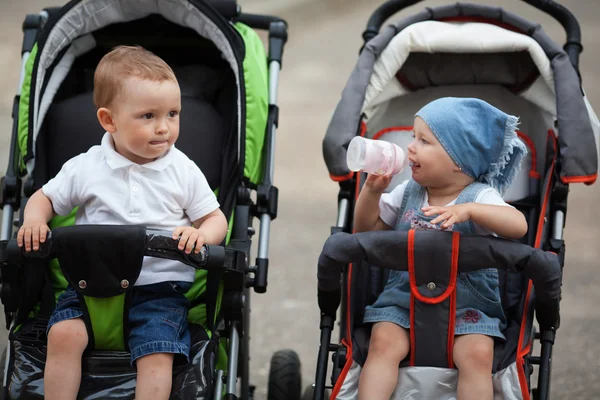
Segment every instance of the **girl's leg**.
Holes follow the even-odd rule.
[[[81,380],[81,370],[82,356],[88,344],[88,337],[86,328],[82,319],[79,318],[61,321],[57,323],[50,328],[48,335],[47,357],[44,374],[44,383],[45,399],[50,400],[56,399],[65,400],[75,399],[78,393]]]
[[[377,399],[388,400],[395,389],[397,383],[399,363],[407,356],[410,346],[410,342],[409,335],[407,330],[391,322],[380,322],[373,325],[370,341],[368,356],[361,373],[359,380],[359,400],[375,400]]]
[[[494,346],[494,340],[490,337],[478,334],[455,336],[453,352],[453,360],[459,372],[457,395],[459,400],[493,400],[492,370]]]
[[[174,354],[168,353],[154,353],[136,359],[137,376],[135,400],[159,400],[163,399],[168,400],[171,392]]]

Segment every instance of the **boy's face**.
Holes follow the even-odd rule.
[[[130,160],[138,164],[143,164],[153,161],[170,149],[177,139],[179,134],[179,116],[181,109],[181,97],[178,83],[168,80],[159,82],[129,78],[125,81],[121,92],[114,100],[110,110],[107,110],[111,117],[112,124],[107,131],[112,134],[116,151]],[[102,122],[99,109],[99,118]]]
[[[423,119],[416,117],[414,121],[414,138],[408,147],[408,158],[412,165],[412,176],[414,180],[422,186],[431,187],[442,187],[453,183],[456,178],[456,173],[460,171]]]

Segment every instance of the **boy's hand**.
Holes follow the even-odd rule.
[[[25,250],[28,252],[32,250],[36,251],[39,250],[39,244],[45,242],[50,229],[45,221],[42,222],[38,221],[29,221],[25,220],[18,232],[17,237],[17,243],[19,247],[25,246]]]
[[[175,229],[173,233],[173,239],[177,240],[179,237],[179,242],[178,249],[183,251],[187,254],[190,254],[193,248],[196,254],[200,252],[201,248],[206,242],[206,237],[202,234],[200,230],[190,226],[182,226]]]
[[[431,221],[431,224],[437,225],[442,222],[441,228],[444,229],[448,228],[455,224],[467,221],[471,219],[471,208],[470,203],[442,207],[432,206],[423,207],[422,210],[426,216],[439,215]]]
[[[390,174],[382,175],[368,174],[367,178],[363,186],[368,189],[370,192],[380,194],[384,192],[384,191],[389,185],[392,179],[392,175]]]

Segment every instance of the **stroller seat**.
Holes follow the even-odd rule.
[[[400,365],[398,385],[392,399],[450,399],[456,396],[457,371],[453,369],[451,341],[452,302],[442,295],[450,285],[455,272],[493,266],[499,269],[502,302],[508,323],[504,333],[506,342],[496,342],[493,367],[495,399],[529,399],[533,393],[541,399],[548,397],[550,357],[557,326],[560,279],[565,252],[562,236],[569,183],[592,183],[596,180],[600,124],[582,90],[577,70],[578,56],[574,17],[563,6],[549,7],[569,21],[567,53],[550,40],[539,26],[499,8],[464,3],[428,9],[380,30],[382,23],[394,13],[415,2],[389,1],[376,10],[369,21],[363,49],[330,122],[323,144],[324,157],[332,179],[340,184],[338,225],[331,230],[335,233],[325,245],[319,261],[319,288],[322,335],[327,333],[338,301],[335,285],[326,287],[339,267],[344,265],[341,289],[341,317],[340,344],[334,354],[331,399],[356,399],[361,367],[366,360],[371,326],[362,323],[365,307],[373,303],[383,289],[390,269],[407,270],[413,256],[417,286],[412,288],[411,298],[414,305],[410,357]],[[348,171],[346,163],[347,145],[355,135],[393,142],[404,148],[412,141],[412,126],[415,113],[432,100],[446,96],[479,98],[520,119],[518,134],[529,150],[518,175],[503,198],[524,213],[530,229],[520,243],[493,238],[464,236],[459,238],[445,232],[368,232],[352,235],[353,205],[367,175]],[[323,355],[330,341],[322,340],[314,399],[323,399],[324,381]],[[517,254],[540,260],[538,267],[524,268]],[[540,365],[538,387],[535,391],[529,379],[534,364]],[[388,191],[411,176],[407,169],[393,178]],[[532,356],[534,338],[542,341],[541,357]],[[456,267],[444,255],[455,254],[459,261]],[[540,323],[541,333],[534,326],[534,309]],[[433,283],[434,291],[428,291],[427,283]]]
[[[269,145],[274,135],[276,104],[270,101],[269,90],[275,91],[288,25],[277,17],[242,14],[235,1],[168,0],[168,4],[151,0],[134,1],[74,0],[61,8],[48,8],[26,18],[22,86],[13,130],[11,163],[3,182],[11,182],[14,198],[3,198],[4,215],[0,251],[3,302],[10,339],[6,354],[2,398],[42,398],[47,322],[57,299],[69,282],[79,294],[90,342],[83,361],[83,375],[78,398],[134,398],[136,371],[131,367],[127,344],[128,299],[137,278],[136,266],[123,259],[97,266],[91,257],[81,268],[73,268],[59,257],[39,263],[27,258],[13,262],[6,257],[5,248],[10,248],[12,211],[24,208],[27,198],[57,174],[67,160],[100,143],[104,131],[98,122],[92,98],[94,70],[100,59],[116,45],[140,45],[156,54],[172,67],[181,89],[180,137],[175,145],[201,168],[230,225],[219,266],[210,268],[176,252],[172,254],[160,246],[170,246],[170,239],[160,239],[162,234],[139,227],[74,226],[76,209],[66,216],[55,217],[49,224],[54,242],[78,248],[87,236],[104,238],[99,242],[114,244],[94,251],[104,252],[102,259],[119,254],[139,254],[140,249],[128,242],[118,245],[115,238],[132,229],[143,238],[136,242],[145,256],[174,258],[196,268],[194,283],[185,295],[191,303],[188,315],[191,337],[190,364],[174,367],[172,399],[220,399],[223,395],[238,396],[237,378],[241,377],[241,398],[250,399],[248,317],[250,288],[262,293],[266,290],[268,257],[269,223],[276,215],[276,197],[264,198],[277,190],[272,184],[273,148]],[[256,268],[249,265],[253,217],[261,218],[261,245]],[[272,57],[268,60],[262,41],[253,28],[268,30]],[[257,198],[261,206],[255,206],[250,191],[261,189]],[[94,284],[106,290],[88,293]],[[95,280],[73,277],[86,273]]]

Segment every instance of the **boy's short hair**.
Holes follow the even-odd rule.
[[[109,107],[120,92],[125,79],[133,77],[140,79],[156,81],[160,82],[170,80],[177,83],[177,80],[173,71],[165,61],[151,52],[139,46],[118,46],[104,56],[100,61],[96,69],[94,76],[94,87],[93,100],[96,108]]]

